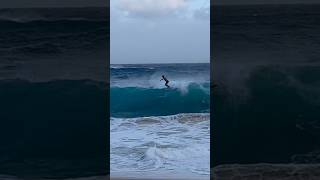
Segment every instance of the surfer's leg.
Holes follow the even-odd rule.
[[[165,86],[167,86],[167,88],[171,88],[170,87],[168,84],[168,81],[167,83],[166,81]]]

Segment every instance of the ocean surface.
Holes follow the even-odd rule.
[[[320,137],[319,129],[320,121],[320,25],[320,5],[262,5],[240,6],[213,6],[211,19],[212,57],[213,79],[219,85],[212,94],[214,120],[212,134],[215,139],[212,144],[213,153],[211,162],[215,165],[223,164],[274,163],[319,163]]]
[[[0,69],[0,79],[9,78],[27,79],[31,81],[46,81],[54,79],[92,79],[100,81],[105,81],[106,77],[106,71],[103,67],[107,68],[109,48],[109,17],[108,8],[42,8],[26,9],[20,8],[18,9],[0,9],[0,56],[1,60]]]
[[[154,173],[154,178],[161,178],[161,175],[183,175],[180,177],[197,177],[209,179],[210,170],[210,75],[210,64],[145,64],[143,65],[111,65],[111,75],[110,82],[111,86],[110,95],[110,106],[111,120],[110,129],[111,158],[110,162],[111,176],[118,175],[135,174],[132,176],[141,177],[151,177]],[[165,75],[168,79],[170,88],[166,88],[163,81],[160,81],[161,75]]]
[[[0,177],[4,177],[24,179],[40,179],[44,178],[55,179],[106,175],[109,168],[107,162],[108,155],[106,151],[109,143],[107,120],[108,85],[106,79],[108,59],[109,18],[107,8],[51,8],[29,9],[18,8],[20,9],[0,9],[0,129]]]

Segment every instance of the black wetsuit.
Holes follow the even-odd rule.
[[[171,86],[168,85],[169,81],[168,79],[163,76],[162,75],[162,79],[160,80],[164,80],[166,82],[165,85],[166,86],[169,88]]]

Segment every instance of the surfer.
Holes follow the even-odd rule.
[[[167,88],[170,88],[169,84],[168,86],[169,80],[163,75],[162,74],[162,79],[160,81],[164,80],[166,82],[165,85]]]

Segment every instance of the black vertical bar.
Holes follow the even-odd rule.
[[[28,8],[8,9],[0,10],[0,14],[8,12],[26,19],[25,21],[5,20],[0,20],[0,75],[0,177],[4,176],[17,177],[24,179],[35,179],[50,178],[54,179],[105,176],[109,174],[109,66],[109,26],[109,6],[104,7],[64,8]],[[28,15],[33,16],[28,20]]]

